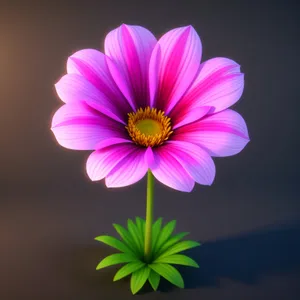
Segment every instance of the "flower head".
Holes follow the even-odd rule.
[[[120,187],[132,184],[140,180],[149,168],[159,182],[175,189],[188,192],[193,189],[195,182],[208,186],[213,182],[215,174],[215,166],[211,156],[230,156],[240,152],[249,141],[247,127],[243,118],[229,107],[239,100],[243,92],[244,78],[237,63],[227,58],[214,58],[201,63],[202,47],[200,39],[193,27],[189,26],[173,29],[166,33],[157,41],[151,32],[141,26],[121,25],[106,36],[104,53],[91,49],[81,50],[70,56],[67,62],[67,74],[63,76],[55,86],[59,97],[65,104],[54,114],[51,128],[59,144],[67,148],[77,150],[93,150],[87,161],[87,173],[93,181],[104,179],[108,187]]]

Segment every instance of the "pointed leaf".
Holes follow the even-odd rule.
[[[154,223],[152,227],[152,242],[151,249],[152,247],[152,252],[153,254],[153,249],[154,249],[160,232],[162,223],[162,218],[157,219]]]
[[[156,291],[158,287],[160,280],[160,275],[151,269],[151,271],[148,279],[153,289]]]
[[[178,270],[176,269],[172,266],[168,264],[160,263],[159,264],[153,263],[155,264],[150,264],[149,267],[155,271],[157,273],[173,284],[181,288],[184,288],[184,282],[182,277]]]
[[[169,222],[164,226],[159,235],[154,250],[153,249],[154,255],[162,246],[170,237],[175,228],[176,224],[176,220],[173,220]]]
[[[118,264],[131,262],[137,260],[137,258],[127,253],[116,253],[106,257],[97,265],[96,270],[97,270],[110,266]]]
[[[179,233],[172,237],[170,237],[170,239],[164,243],[160,249],[155,253],[155,257],[157,257],[179,241],[184,237],[190,233],[187,232],[182,232],[184,233]]]
[[[136,249],[135,247],[135,243],[130,233],[122,226],[118,224],[113,224],[113,225],[115,229],[126,244],[135,254],[139,254],[139,249]]]
[[[145,240],[145,226],[146,228],[145,224],[146,226],[145,222],[146,223],[144,219],[141,219],[142,221],[143,237],[144,242]]]
[[[144,266],[144,267],[132,273],[130,285],[132,293],[135,294],[143,287],[147,280],[149,276],[151,270],[148,266]]]
[[[175,264],[189,266],[199,268],[199,265],[191,258],[185,255],[179,254],[174,254],[172,255],[160,258],[154,261],[153,263],[162,263]]]
[[[135,243],[135,249],[136,247],[139,251],[140,256],[141,255],[143,254],[143,250],[141,238],[139,234],[138,228],[137,227],[131,219],[128,219],[128,228],[129,232],[131,235]]]
[[[120,269],[118,271],[115,275],[113,279],[113,281],[116,281],[121,279],[145,266],[145,263],[141,261],[135,261],[127,264]]]
[[[136,225],[138,229],[139,233],[139,235],[141,238],[142,244],[144,249],[144,238],[143,219],[142,219],[138,217],[136,217]]]
[[[157,258],[157,259],[160,258],[172,255],[185,250],[190,249],[195,247],[200,246],[200,243],[193,241],[182,241],[174,245],[168,249],[158,257]]]
[[[138,217],[136,217],[136,224],[138,229],[141,234],[142,232],[142,220],[143,222],[142,218]]]
[[[102,242],[110,246],[123,252],[134,254],[132,250],[121,241],[117,239],[114,237],[106,235],[102,235],[104,236],[99,236],[94,239],[100,242]]]

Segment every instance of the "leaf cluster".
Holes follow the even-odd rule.
[[[184,288],[184,282],[180,272],[171,264],[189,266],[198,268],[199,266],[194,260],[187,256],[179,253],[185,250],[200,246],[200,243],[189,240],[182,240],[188,233],[188,232],[173,234],[176,224],[175,220],[169,222],[163,226],[162,223],[162,218],[157,219],[152,226],[152,232],[151,255],[148,261],[145,260],[144,252],[145,236],[145,220],[136,216],[135,222],[128,218],[127,228],[117,224],[112,224],[120,237],[119,239],[111,236],[105,235],[96,237],[95,240],[106,244],[120,251],[120,253],[115,253],[108,256],[101,260],[95,269],[97,270],[114,265],[126,263],[117,272],[114,277],[113,281],[119,280],[131,274],[130,286],[132,293],[135,294],[141,289],[148,280],[153,289],[156,291],[159,285],[161,276],[179,288]]]

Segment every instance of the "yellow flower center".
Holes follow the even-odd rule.
[[[148,146],[152,147],[160,145],[169,138],[173,131],[171,129],[171,120],[169,117],[165,116],[163,111],[158,111],[154,108],[147,107],[145,108],[139,108],[135,113],[133,112],[128,114],[128,124],[126,128],[133,142],[140,146],[148,147]]]

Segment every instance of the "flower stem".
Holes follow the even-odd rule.
[[[145,241],[144,256],[146,261],[149,261],[151,254],[152,231],[153,213],[153,201],[154,181],[154,177],[150,170],[151,169],[148,169],[147,178],[147,194],[146,215],[146,222],[145,227],[146,225],[145,232]]]

